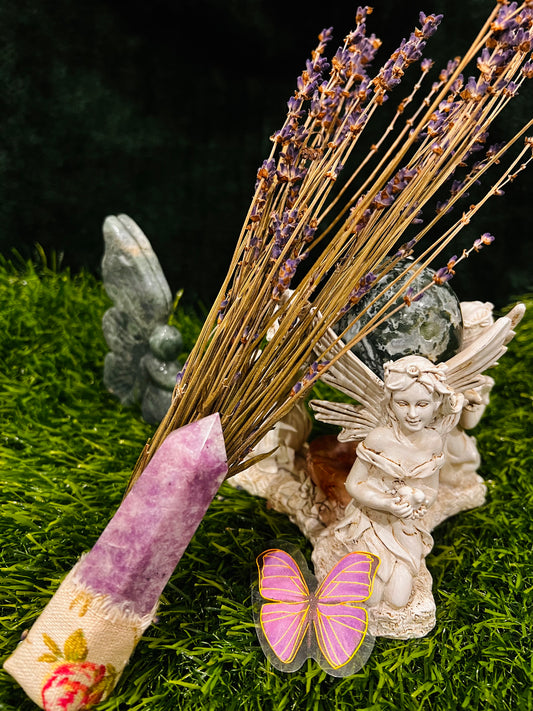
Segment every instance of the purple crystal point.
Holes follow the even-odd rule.
[[[108,595],[114,603],[131,605],[131,611],[141,615],[149,614],[157,603],[161,593],[208,508],[227,472],[226,451],[219,417],[216,413],[179,429],[168,435],[91,550],[80,563],[77,577],[94,591]]]

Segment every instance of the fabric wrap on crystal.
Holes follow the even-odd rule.
[[[153,615],[140,616],[122,609],[107,596],[94,593],[77,579],[77,574],[83,562],[83,558],[67,576],[26,637],[4,664],[5,669],[22,686],[29,697],[45,710],[89,708],[105,698],[112,690],[142,634],[152,621]]]
[[[33,701],[47,711],[72,711],[91,708],[109,695],[142,634],[152,621],[159,597],[208,508],[227,472],[225,445],[218,414],[214,414],[178,429],[167,436],[93,547],[70,572],[28,634],[4,665]]]

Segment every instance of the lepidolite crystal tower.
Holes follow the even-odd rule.
[[[82,558],[68,575],[29,633],[5,664],[6,669],[41,708],[51,711],[57,708],[81,709],[90,707],[102,700],[110,693],[143,632],[153,620],[159,597],[227,473],[225,446],[218,413],[171,432],[160,447],[91,550]]]

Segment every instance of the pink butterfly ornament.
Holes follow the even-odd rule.
[[[376,572],[380,562],[378,557],[368,552],[352,552],[339,560],[319,586],[310,572],[304,559],[296,548],[291,554],[280,548],[270,548],[257,556],[258,580],[253,592],[254,608],[257,635],[265,654],[275,668],[285,672],[297,671],[308,658],[314,658],[325,672],[338,677],[351,676],[368,661],[375,639],[368,634],[368,617],[366,609],[358,604],[370,598]]]

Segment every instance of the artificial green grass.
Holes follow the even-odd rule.
[[[265,502],[223,485],[166,589],[156,624],[148,629],[111,698],[98,707],[105,710],[248,709],[331,709],[369,711],[400,709],[529,709],[533,707],[531,658],[533,413],[530,375],[533,369],[533,298],[529,298],[529,311],[500,366],[492,372],[497,382],[489,409],[476,433],[489,489],[487,505],[449,520],[435,531],[435,547],[428,560],[437,604],[437,626],[425,639],[405,641],[378,639],[369,662],[357,675],[346,679],[329,678],[312,660],[290,676],[270,667],[255,637],[250,602],[250,580],[257,556],[271,539],[283,539],[301,547],[309,560],[310,546],[287,518],[267,509]],[[90,548],[120,503],[132,467],[152,429],[141,420],[138,411],[124,408],[102,386],[102,369],[106,348],[100,328],[101,316],[109,304],[100,282],[85,273],[72,278],[68,273],[4,261],[0,265],[0,487],[2,507],[0,518],[0,628],[1,662],[11,652],[82,552]],[[4,671],[0,672],[0,711],[29,711],[35,707]],[[179,310],[174,318],[190,345],[198,321]]]

